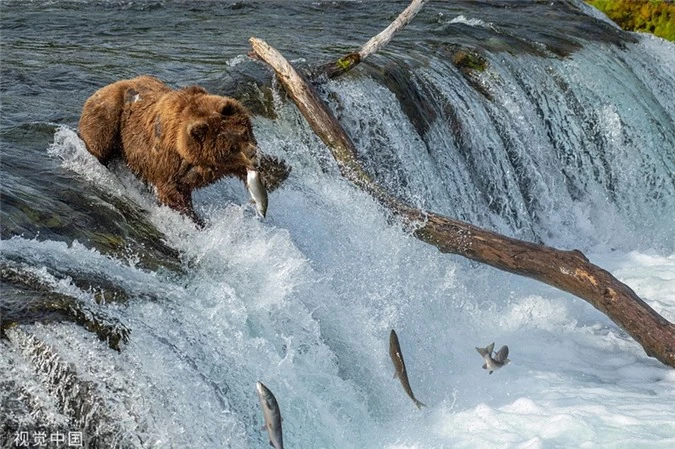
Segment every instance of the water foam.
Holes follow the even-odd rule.
[[[230,195],[234,187],[226,182],[212,187],[197,204],[211,225],[200,233],[174,213],[155,205],[148,206],[153,221],[181,253],[190,271],[184,279],[161,278],[83,247],[14,238],[3,243],[3,253],[27,258],[37,265],[65,265],[81,271],[92,267],[119,275],[120,282],[133,292],[138,278],[163,301],[133,301],[117,315],[132,331],[130,343],[115,360],[113,370],[106,348],[90,349],[92,339],[75,326],[30,327],[41,338],[67,350],[75,366],[90,366],[120,417],[151,446],[256,447],[266,444],[253,383],[263,380],[277,396],[284,415],[285,441],[296,447],[442,448],[447,447],[571,447],[616,446],[625,441],[633,447],[667,447],[675,441],[672,419],[675,379],[666,368],[647,357],[640,347],[592,307],[568,295],[539,284],[437,252],[389,224],[374,200],[330,174],[317,175],[312,164],[300,164],[286,187],[273,194],[268,222],[259,221],[248,206],[234,203],[214,204],[217,198]],[[590,257],[606,264],[669,317],[675,312],[673,256],[634,252]],[[391,376],[393,369],[387,353],[387,334],[392,327],[399,333],[413,390],[431,408],[418,412]],[[492,343],[510,345],[512,364],[490,376],[480,366],[482,362],[474,347]],[[310,145],[298,148],[300,159],[315,150]],[[125,379],[116,388],[112,377]]]

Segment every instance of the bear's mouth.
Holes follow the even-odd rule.
[[[236,156],[237,162],[247,170],[259,171],[259,160],[258,156],[259,152],[257,146],[251,144],[244,150],[240,150]]]

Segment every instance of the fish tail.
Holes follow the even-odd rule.
[[[428,407],[427,405],[416,399],[415,398],[414,402],[418,409],[422,410],[422,407]]]

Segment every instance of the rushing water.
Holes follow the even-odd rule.
[[[441,253],[405,233],[374,200],[341,177],[330,154],[278,88],[264,65],[247,58],[249,36],[264,38],[302,68],[352,51],[391,22],[408,2],[4,1],[0,4],[2,222],[0,312],[10,325],[0,343],[0,422],[2,447],[16,447],[21,434],[32,442],[44,432],[48,447],[67,447],[48,438],[80,431],[86,447],[159,448],[267,448],[255,384],[260,379],[274,392],[282,409],[285,444],[290,448],[671,448],[675,443],[675,371],[648,357],[637,343],[586,302],[539,283]],[[384,49],[346,76],[320,86],[321,93],[354,139],[364,165],[383,186],[412,204],[512,236],[566,249],[577,248],[628,285],[669,321],[675,318],[675,46],[652,36],[623,33],[580,2],[462,1],[428,3],[414,21]],[[209,225],[200,232],[181,216],[156,204],[153,194],[119,164],[106,169],[88,154],[75,132],[82,104],[93,91],[111,81],[150,73],[175,86],[200,83],[216,93],[238,96],[256,113],[253,127],[262,151],[285,160],[293,169],[287,181],[271,195],[267,220],[258,220],[240,181],[226,180],[195,193],[196,208]],[[428,407],[419,412],[393,377],[387,338],[392,327],[398,332],[413,391]],[[511,364],[489,376],[474,346],[509,344]],[[460,50],[488,63],[484,71],[465,69],[453,63]]]

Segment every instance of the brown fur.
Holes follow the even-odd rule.
[[[123,157],[132,171],[143,180],[154,185],[160,202],[191,217],[196,223],[202,224],[193,209],[191,195],[193,190],[206,186],[225,176],[234,175],[245,181],[247,168],[256,168],[256,143],[248,112],[236,99],[209,94],[204,88],[194,86],[173,90],[157,79],[149,76],[142,76],[133,79],[119,81],[99,89],[85,102],[79,124],[79,134],[89,151],[104,165],[117,156]]]

